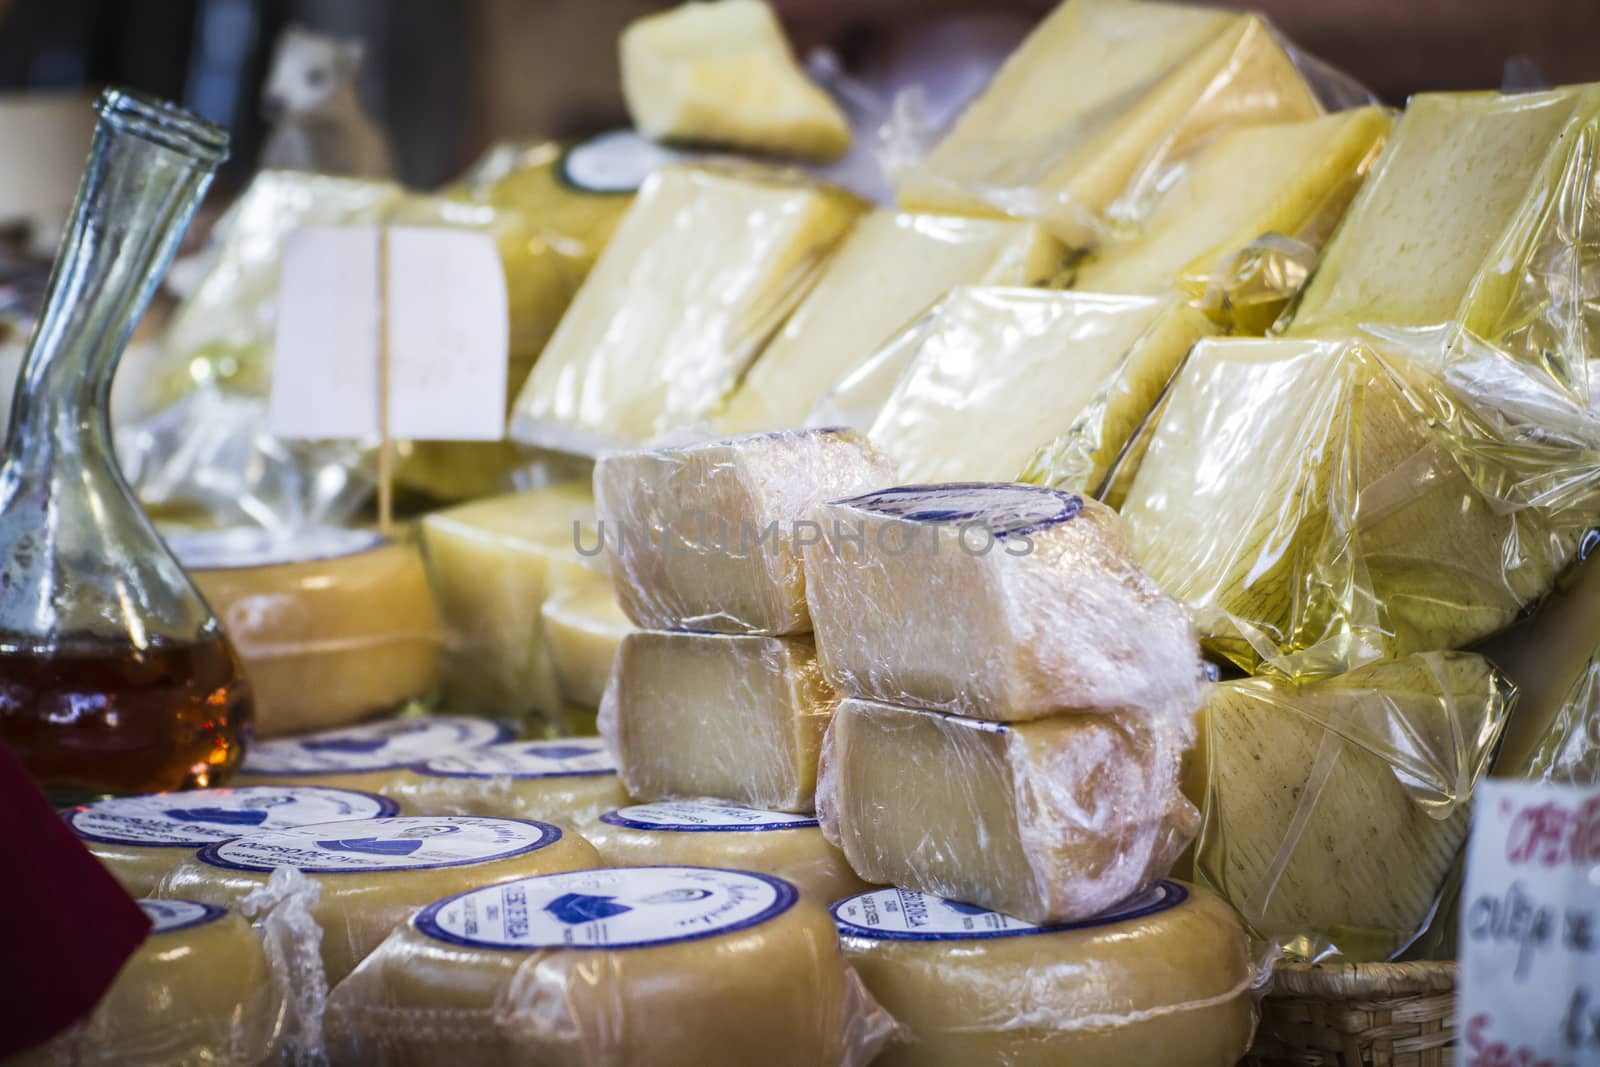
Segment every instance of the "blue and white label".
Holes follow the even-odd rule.
[[[549,846],[563,835],[556,827],[535,821],[492,817],[452,816],[422,817],[405,816],[358,821],[329,823],[254,834],[207,846],[198,853],[200,860],[219,868],[266,873],[280,866],[292,866],[306,873],[331,874],[435,869],[499,861]]]
[[[780,879],[750,872],[696,867],[639,867],[606,869],[533,877],[469,892],[432,904],[415,917],[415,929],[434,939],[472,947],[509,950],[549,948],[618,949],[645,948],[724,935],[768,922],[792,908],[798,895],[794,885]]]
[[[224,917],[228,912],[223,908],[187,900],[166,900],[142,899],[136,902],[152,922],[151,935],[167,934],[204,925]]]
[[[427,760],[415,767],[416,772],[424,776],[484,779],[502,777],[522,779],[582,776],[616,775],[616,762],[600,739],[563,739],[530,742],[511,742]]]
[[[114,798],[78,808],[67,816],[68,825],[82,838],[99,843],[134,846],[194,848],[258,831],[345,820],[373,819],[393,815],[399,810],[395,801],[364,792],[315,786],[257,786]]]
[[[614,826],[643,830],[675,832],[757,832],[815,828],[819,824],[814,817],[769,811],[710,801],[682,801],[655,803],[627,807],[602,814],[601,821]]]
[[[512,735],[510,727],[485,719],[456,716],[435,715],[410,717],[340,729],[302,737],[277,739],[258,744],[249,750],[240,773],[263,775],[308,775],[395,769],[438,757],[508,741]]]
[[[842,502],[845,506],[910,523],[949,526],[980,526],[997,539],[1026,536],[1069,521],[1078,515],[1084,505],[1081,496],[1047,488],[1018,484],[972,483],[895,487],[858,496]]]
[[[177,532],[166,535],[166,544],[187,570],[207,570],[261,567],[339,558],[370,550],[384,544],[384,538],[376,532],[348,528],[319,526],[287,531],[274,531],[259,527],[237,527],[214,530]]]
[[[984,908],[918,892],[896,889],[872,890],[835,903],[831,909],[840,934],[884,940],[930,941],[988,939],[1075,931],[1143,919],[1181,905],[1188,897],[1186,889],[1175,883],[1163,881],[1150,886],[1099,916],[1078,922],[1040,926]]]

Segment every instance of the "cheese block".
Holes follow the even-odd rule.
[[[396,775],[384,788],[386,795],[402,804],[407,812],[422,815],[483,815],[548,821],[586,831],[602,813],[627,802],[613,759],[598,738],[574,738],[537,741],[514,741],[427,759]]]
[[[594,580],[554,592],[541,607],[543,639],[562,700],[583,708],[598,708],[621,640],[636,628],[622,610],[609,580],[598,577]]]
[[[1264,21],[1257,15],[1147,0],[1068,0],[1047,17],[1011,56],[925,159],[898,180],[897,198],[907,209],[982,214],[1000,213],[1042,219],[1074,244],[1088,243],[1103,215],[1119,198],[1140,196],[1140,185],[1158,184],[1163,162],[1185,155],[1209,136],[1232,125],[1309,118],[1321,113],[1316,98]]]
[[[597,512],[607,528],[602,539],[619,600],[625,612],[641,627],[776,635],[809,631],[801,553],[804,542],[814,537],[810,511],[818,503],[894,483],[894,468],[853,431],[809,430],[721,438],[689,445],[608,454],[597,463],[594,480]]]
[[[382,793],[396,776],[415,762],[508,741],[514,734],[505,724],[483,719],[444,715],[411,716],[299,737],[274,740],[252,746],[232,785],[326,786]]]
[[[425,516],[420,526],[429,577],[448,637],[442,659],[441,705],[455,711],[519,718],[541,725],[560,724],[563,702],[554,668],[543,640],[542,604],[555,592],[593,580],[579,553],[584,528],[593,520],[593,504],[588,486],[576,482],[481,500]]]
[[[1211,340],[1198,343],[1177,379],[1121,512],[1139,560],[1160,585],[1192,610],[1210,651],[1249,668],[1261,659],[1300,654],[1320,670],[1378,652],[1391,656],[1464,645],[1503,628],[1548,590],[1576,547],[1577,530],[1559,528],[1541,507],[1507,511],[1485,498],[1468,478],[1445,434],[1434,432],[1414,397],[1431,394],[1447,403],[1452,395],[1404,356],[1384,358],[1360,343],[1329,341]]]
[[[1273,942],[1293,955],[1316,959],[1332,953],[1354,962],[1383,960],[1402,949],[1426,926],[1467,836],[1470,796],[1486,769],[1515,699],[1515,688],[1483,659],[1467,653],[1431,653],[1379,662],[1342,675],[1296,683],[1264,677],[1219,683],[1202,716],[1201,740],[1187,768],[1185,790],[1204,812],[1195,852],[1195,877],[1227,898],[1257,937]]]
[[[696,426],[720,408],[765,343],[814,284],[829,253],[852,224],[860,205],[841,191],[766,172],[665,167],[648,178],[542,354],[514,407],[511,436],[526,443],[592,454],[600,449],[644,443],[666,432]]]
[[[978,1064],[1042,1067],[1082,1063],[1105,1067],[1234,1067],[1249,1046],[1255,1023],[1251,997],[1253,971],[1248,942],[1226,905],[1205,890],[1170,880],[1150,885],[1107,911],[1077,923],[1037,926],[1000,913],[914,891],[884,888],[840,901],[832,907],[844,951],[873,996],[912,1034],[912,1042],[889,1050],[876,1063],[884,1067],[971,1067]]]
[[[421,558],[415,545],[387,541],[374,532],[313,526],[283,536],[256,526],[169,534],[166,540],[219,619],[241,657],[255,697],[257,734],[268,738],[339,726],[385,712],[431,693],[438,681],[439,624]]]
[[[852,870],[842,853],[824,838],[815,818],[708,801],[680,801],[630,806],[604,813],[585,833],[608,866],[621,866],[660,864],[734,868],[773,875],[794,884],[802,895],[824,906],[868,887]]]
[[[970,484],[898,487],[821,505],[815,512],[824,539],[806,548],[807,591],[820,662],[827,680],[844,694],[994,720],[1025,720],[1073,709],[1134,710],[1186,722],[1198,705],[1202,669],[1192,627],[1183,611],[1133,564],[1115,512],[1083,497],[1033,486]]]
[[[832,161],[850,148],[850,127],[844,114],[822,89],[810,82],[799,67],[773,11],[763,0],[718,0],[714,3],[692,2],[630,22],[619,41],[623,93],[634,127],[650,138],[730,146],[758,152]]]
[[[926,321],[921,343],[867,434],[870,440],[894,460],[906,482],[1009,481],[1021,475],[1041,448],[1048,446],[1063,471],[1050,480],[1056,487],[1093,492],[1196,340],[1215,331],[1206,315],[1169,297],[1104,295],[1019,289],[970,288],[953,291]]]
[[[263,1064],[279,1050],[285,991],[253,929],[240,916],[223,908],[188,900],[139,900],[152,925],[148,939],[135,951],[89,1016],[43,1046],[6,1062],[12,1067],[167,1067],[174,1064]]]
[[[1163,719],[1147,722],[1134,715],[1066,714],[1023,724],[999,724],[848,698],[841,703],[825,737],[816,804],[823,833],[843,850],[853,869],[866,881],[935,893],[1041,923],[1087,918],[1110,907],[1167,872],[1195,834],[1197,811],[1179,792],[1179,765],[1187,740],[1184,729]]]
[[[445,893],[468,887],[492,885],[531,875],[597,867],[600,859],[584,839],[547,823],[503,818],[447,816],[398,816],[261,831],[206,846],[165,878],[158,895],[231,907],[267,882],[274,868],[294,867],[321,888],[310,912],[322,930],[321,955],[329,986],[337,983],[416,910]]]
[[[861,218],[815,286],[756,361],[716,424],[727,433],[799,426],[822,395],[953,286],[972,284],[1029,286],[1046,283],[1061,267],[1067,251],[1038,226],[1009,221],[877,210]]]
[[[166,874],[205,845],[262,829],[279,829],[315,823],[376,818],[397,814],[399,806],[392,800],[369,793],[314,786],[250,786],[109,798],[74,808],[65,816],[69,826],[133,896],[151,895]]]
[[[621,779],[631,797],[645,801],[705,797],[791,812],[810,812],[813,806],[819,745],[837,700],[818,667],[810,637],[747,637],[643,631],[625,637],[599,716],[599,727],[617,757]]]
[[[742,1067],[758,1063],[782,1067],[865,1067],[895,1034],[895,1023],[872,1000],[842,957],[827,912],[781,880],[754,872],[656,865],[530,878],[459,894],[431,904],[392,938],[330,996],[325,1028],[332,1062],[407,1067],[449,1062],[467,1067],[520,1063],[575,1067],[592,1064],[648,1064],[652,1067]]]

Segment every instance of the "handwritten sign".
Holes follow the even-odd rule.
[[[1460,961],[1459,1057],[1465,1067],[1571,1067],[1600,1064],[1600,789],[1489,780],[1477,792],[1462,899]]]

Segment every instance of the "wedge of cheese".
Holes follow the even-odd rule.
[[[668,167],[649,177],[552,337],[517,400],[511,422],[512,437],[527,443],[580,452],[647,441],[665,432],[698,424],[720,409],[762,347],[815,283],[828,256],[860,210],[859,202],[838,190],[767,171]]]
[[[1067,251],[1037,226],[1009,221],[879,210],[861,219],[813,290],[761,355],[717,423],[729,433],[798,426],[819,399],[892,335],[928,309],[947,289],[961,284],[1040,285],[1061,268]]]
[[[1088,244],[1103,213],[1127,193],[1139,199],[1139,178],[1153,179],[1163,160],[1179,158],[1208,136],[1227,126],[1313,117],[1321,112],[1317,99],[1260,16],[1147,0],[1069,0],[1049,16],[1018,49],[922,163],[900,179],[896,194],[906,208],[1038,218],[1075,245]]]
[[[763,0],[717,0],[690,3],[631,22],[620,37],[620,58],[624,98],[635,127],[649,138],[738,147],[759,152],[833,161],[849,150],[851,135],[846,117],[824,91],[809,81],[799,67],[773,11]]]
[[[544,645],[561,695],[565,701],[582,708],[598,708],[621,640],[636,628],[620,607],[610,581],[596,574],[593,580],[555,591],[540,608]]]

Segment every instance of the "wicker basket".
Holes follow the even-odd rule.
[[[1452,1067],[1454,1062],[1455,966],[1451,961],[1372,964],[1281,964],[1275,969],[1256,1038],[1245,1063],[1257,1067],[1288,1067],[1292,1065],[1338,1065],[1342,1067]]]

